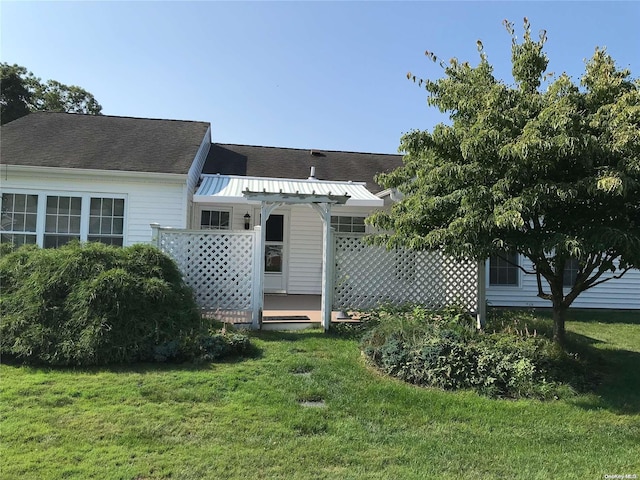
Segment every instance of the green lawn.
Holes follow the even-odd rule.
[[[1,382],[0,479],[235,479],[410,479],[443,478],[602,479],[606,475],[637,475],[640,479],[640,319],[637,314],[600,314],[567,323],[573,338],[580,338],[602,354],[603,382],[596,394],[582,395],[550,402],[490,400],[469,392],[449,393],[405,385],[377,374],[365,365],[355,341],[328,336],[320,332],[251,334],[260,353],[256,357],[235,362],[200,366],[149,366],[72,370],[0,366]],[[324,407],[301,407],[301,400],[324,401]]]

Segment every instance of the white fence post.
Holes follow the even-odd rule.
[[[160,224],[158,223],[151,223],[150,226],[152,231],[151,242],[153,244],[157,247],[160,248]]]
[[[252,274],[253,281],[252,302],[252,328],[257,329],[261,328],[264,297],[263,294],[263,276],[262,271],[263,261],[261,256],[262,237],[263,231],[261,226],[255,226],[253,233],[253,251]]]
[[[477,269],[478,273],[477,284],[477,328],[482,329],[485,327],[486,319],[486,262],[483,260],[477,262]]]

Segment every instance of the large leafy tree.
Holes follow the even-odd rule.
[[[400,150],[405,152],[403,167],[377,178],[384,187],[398,189],[405,197],[388,212],[378,212],[369,221],[389,233],[374,237],[372,241],[390,247],[402,245],[418,249],[442,249],[453,256],[481,259],[514,251],[529,259],[534,267],[530,270],[518,265],[525,273],[538,276],[538,296],[552,302],[555,341],[564,342],[566,310],[582,292],[623,275],[630,269],[640,267],[640,81],[630,78],[630,70],[619,69],[604,49],[596,48],[578,85],[567,75],[546,74],[548,59],[543,50],[547,33],[532,39],[530,25],[525,17],[523,38],[519,40],[510,21],[504,23],[512,39],[512,72],[515,83],[511,86],[496,78],[479,41],[480,62],[474,67],[454,59],[440,63],[445,75],[436,81],[411,78],[427,88],[429,104],[450,115],[450,123],[437,125],[432,131],[412,131],[402,137]],[[579,267],[572,287],[562,287],[565,268],[570,260],[577,259]],[[438,61],[434,53],[426,52],[433,61]]]
[[[102,107],[96,100],[92,94],[78,86],[69,86],[54,80],[43,81],[35,76],[24,67],[17,65],[10,65],[6,63],[0,63],[0,121],[4,124],[23,116],[32,111],[48,111],[93,114],[97,115],[101,114]]]

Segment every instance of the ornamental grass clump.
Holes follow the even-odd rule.
[[[413,384],[450,390],[461,389],[473,389],[490,397],[527,398],[548,399],[568,394],[573,389],[563,382],[574,378],[567,378],[567,372],[577,372],[575,358],[567,354],[549,339],[536,335],[520,335],[499,331],[488,333],[477,331],[474,326],[474,318],[455,307],[434,311],[419,307],[400,309],[381,308],[371,313],[369,321],[371,326],[361,339],[362,351],[372,363],[383,372]]]
[[[82,244],[74,243],[55,249],[40,249],[36,247],[23,247],[0,258],[0,280],[2,287],[0,298],[0,345],[2,355],[25,363],[80,366],[147,361],[191,360],[198,356],[209,359],[228,352],[228,346],[238,343],[237,339],[212,337],[203,322],[190,290],[184,283],[174,262],[159,250],[147,245],[118,248],[95,243]],[[207,348],[215,343],[217,348]]]

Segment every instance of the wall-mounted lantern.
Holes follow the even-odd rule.
[[[251,217],[248,211],[244,216],[244,228],[245,230],[249,230],[250,229],[250,225]]]

